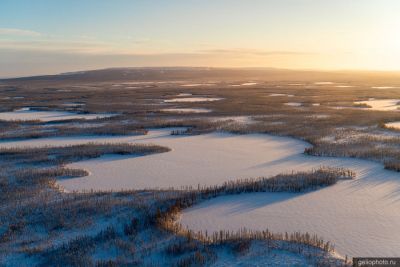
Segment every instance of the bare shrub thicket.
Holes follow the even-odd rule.
[[[94,135],[144,135],[148,132],[141,126],[136,124],[118,123],[108,123],[104,125],[98,122],[94,122],[90,121],[90,123],[93,123],[91,127],[79,127],[79,123],[85,124],[89,122],[83,120],[77,120],[68,125],[68,122],[62,121],[59,123],[52,122],[48,124],[36,122],[21,122],[21,126],[12,128],[9,126],[2,131],[0,131],[0,138],[4,140],[11,139],[28,139],[52,137],[71,136]],[[94,125],[98,123],[98,126]]]
[[[40,163],[55,164],[64,164],[84,159],[95,158],[107,154],[129,155],[134,154],[141,155],[145,155],[153,153],[158,153],[169,152],[168,148],[156,145],[155,145],[120,143],[106,144],[108,143],[86,143],[88,144],[77,145],[73,145],[58,147],[53,147],[23,148],[18,147],[12,148],[5,148],[0,150],[0,156],[5,160],[16,160],[19,162],[34,164]]]
[[[305,149],[305,153],[309,155],[318,156],[352,157],[372,160],[383,163],[384,167],[389,170],[400,171],[400,156],[399,152],[400,144],[400,139],[396,137],[394,138],[386,138],[386,140],[379,140],[375,137],[362,137],[358,139],[348,142],[337,142],[333,143],[325,142],[319,142],[314,146]]]

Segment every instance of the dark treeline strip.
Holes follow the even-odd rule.
[[[0,133],[0,139],[5,140],[33,139],[39,138],[58,137],[68,136],[97,135],[145,135],[148,131],[140,126],[135,125],[131,124],[113,124],[101,125],[101,124],[97,126],[95,125],[91,127],[82,127],[71,125],[64,125],[60,126],[56,125],[51,125],[44,127],[40,125],[24,126],[26,128],[19,128],[15,125],[13,131],[8,131]],[[13,128],[8,128],[10,130]]]
[[[168,148],[156,145],[137,144],[121,143],[87,143],[87,144],[63,146],[57,147],[49,147],[27,148],[22,147],[10,148],[5,148],[0,150],[0,155],[3,160],[16,161],[23,163],[35,164],[35,163],[58,164],[64,164],[85,159],[96,158],[106,154],[131,155],[147,155],[153,153],[161,153],[170,151],[170,149]]]
[[[359,158],[378,161],[383,163],[385,169],[396,171],[400,172],[400,155],[398,154],[399,148],[398,146],[394,144],[390,147],[383,147],[379,144],[374,143],[374,139],[372,137],[371,140],[366,139],[361,141],[349,144],[350,143],[339,143],[331,144],[327,143],[321,144],[311,147],[305,149],[305,154],[309,155],[318,156],[343,157]],[[350,150],[349,147],[355,148]]]

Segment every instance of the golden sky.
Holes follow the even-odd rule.
[[[203,66],[226,67],[270,67],[296,69],[400,70],[400,0],[338,0],[334,1],[314,0],[204,0],[200,1],[192,0],[147,1],[133,0],[97,1],[93,0],[71,1],[31,0],[1,0],[0,6],[0,77],[52,73],[85,69],[132,66]]]

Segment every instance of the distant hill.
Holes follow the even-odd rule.
[[[63,73],[56,75],[48,75],[27,77],[3,79],[0,80],[2,82],[94,82],[133,81],[150,81],[203,80],[207,81],[214,80],[222,81],[227,80],[251,80],[274,81],[330,81],[341,82],[365,80],[369,80],[374,81],[383,79],[387,82],[400,81],[400,73],[380,72],[345,72],[309,71],[266,68],[245,68],[241,69],[237,68],[216,68],[194,67],[149,67],[147,68],[114,68]]]

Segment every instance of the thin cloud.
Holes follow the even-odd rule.
[[[42,36],[42,34],[38,32],[30,30],[21,29],[13,28],[0,28],[0,35],[5,35],[20,36],[24,36],[35,37]]]
[[[0,40],[0,49],[11,49],[17,51],[41,51],[48,52],[71,53],[89,53],[87,54],[96,53],[107,53],[112,51],[112,47],[108,44],[91,41],[74,41],[52,40],[31,40],[27,41],[13,40]]]
[[[287,56],[300,55],[311,55],[316,53],[314,53],[297,51],[267,51],[252,49],[209,49],[205,50],[198,50],[199,53],[212,54],[239,54],[244,55],[265,56],[274,56],[274,55],[278,56],[282,56],[289,55]]]

